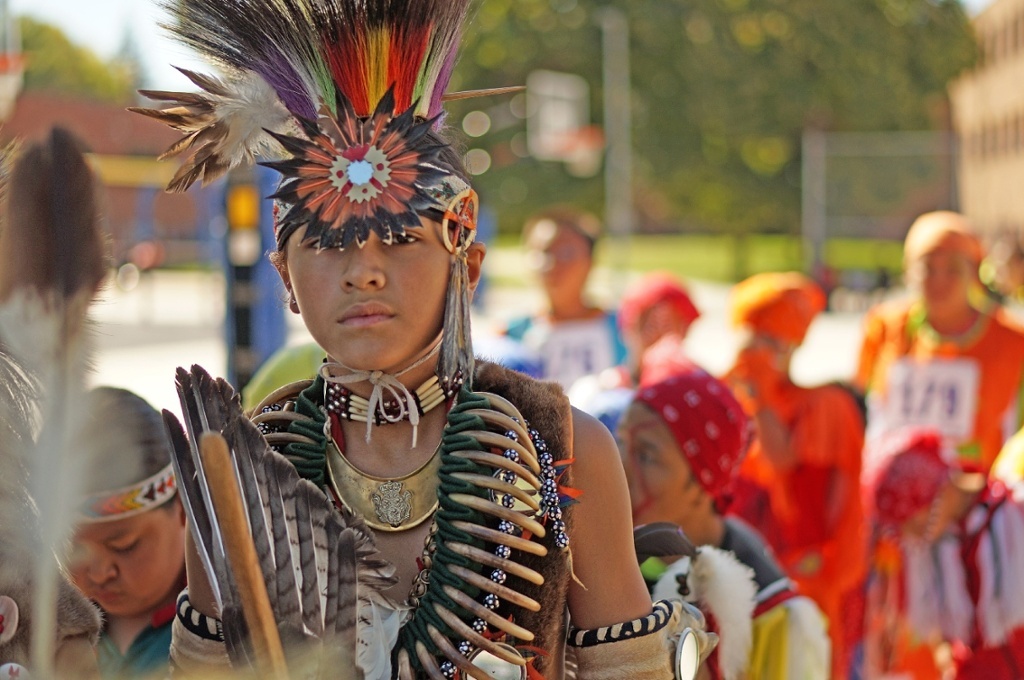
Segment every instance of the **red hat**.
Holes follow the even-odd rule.
[[[670,304],[682,320],[689,324],[696,320],[701,315],[682,284],[672,275],[664,272],[657,272],[643,276],[628,287],[620,303],[619,316],[620,327],[624,330],[635,328],[640,322],[641,317],[654,306],[662,302]]]
[[[732,484],[740,463],[745,456],[751,440],[751,424],[742,407],[726,385],[696,366],[692,371],[672,376],[661,382],[645,386],[638,391],[635,400],[653,410],[668,426],[686,459],[694,476],[705,490],[712,496],[719,511],[724,511],[731,500]]]
[[[877,463],[866,472],[866,489],[869,495],[868,501],[876,520],[883,526],[899,527],[917,513],[930,506],[944,483],[950,478],[951,466],[941,456],[942,442],[941,435],[936,431],[929,429],[913,429],[890,436],[884,440],[876,457]]]

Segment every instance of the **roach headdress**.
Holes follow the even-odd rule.
[[[454,256],[441,361],[442,378],[471,375],[472,353],[468,343],[468,282],[466,250],[474,238],[478,199],[452,160],[452,152],[434,131],[443,117],[442,101],[485,93],[447,94],[469,0],[166,0],[171,19],[168,27],[178,38],[214,63],[223,72],[219,78],[182,71],[202,92],[186,93],[143,91],[148,97],[172,103],[164,110],[135,109],[186,133],[163,157],[187,153],[187,160],[169,184],[169,191],[183,191],[199,179],[206,185],[242,160],[260,158],[284,178],[274,198],[280,203],[275,227],[279,249],[295,231],[305,226],[304,240],[314,240],[320,248],[362,246],[374,231],[384,243],[403,242],[408,227],[419,226],[421,214],[444,224],[445,243]]]

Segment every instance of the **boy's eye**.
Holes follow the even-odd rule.
[[[128,544],[122,545],[112,545],[108,546],[111,551],[117,554],[127,554],[133,551],[139,544],[139,540],[136,540]]]
[[[640,464],[645,465],[655,465],[658,461],[657,451],[648,446],[640,446],[637,452],[637,459]]]

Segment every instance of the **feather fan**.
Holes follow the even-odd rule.
[[[143,91],[144,95],[174,104],[168,110],[132,109],[186,132],[186,136],[166,151],[165,157],[188,152],[189,157],[167,188],[182,192],[198,179],[208,183],[242,160],[269,150],[268,130],[279,134],[297,130],[296,120],[316,121],[322,105],[338,116],[338,101],[348,101],[358,116],[368,118],[388,92],[393,90],[395,115],[411,109],[416,118],[434,121],[442,112],[442,100],[451,79],[469,0],[188,0],[167,0],[164,5],[172,20],[164,28],[221,69],[223,79],[184,72],[202,91],[198,93]]]
[[[0,416],[15,433],[2,433],[3,488],[1,517],[25,517],[23,529],[33,534],[19,537],[34,563],[16,562],[22,571],[21,589],[32,583],[32,594],[23,600],[22,628],[32,621],[32,663],[34,675],[53,677],[55,646],[61,645],[70,625],[80,632],[98,632],[97,614],[62,579],[55,556],[64,545],[75,517],[74,506],[90,446],[102,443],[77,441],[83,417],[84,381],[88,356],[86,312],[106,272],[92,175],[74,138],[59,128],[43,143],[26,148],[11,174],[5,217],[0,234],[0,344],[8,348],[0,354],[0,378],[11,398]],[[13,421],[21,421],[20,434]]]
[[[266,443],[256,426],[245,416],[233,388],[223,380],[213,378],[197,365],[191,371],[177,370],[177,386],[185,418],[184,428],[171,412],[164,412],[181,494],[200,556],[218,599],[228,651],[235,667],[253,666],[247,629],[241,615],[237,584],[224,550],[223,530],[250,531],[274,616],[291,670],[296,667],[320,677],[335,677],[338,667],[357,668],[357,621],[361,607],[393,583],[393,568],[379,556],[368,529],[358,517],[337,509],[320,489],[300,477],[293,466]],[[248,516],[248,527],[220,528],[215,516],[196,443],[205,432],[218,432],[226,439]]]

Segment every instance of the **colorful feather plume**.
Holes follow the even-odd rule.
[[[186,132],[186,138],[169,149],[166,156],[191,151],[191,155],[168,189],[182,191],[199,178],[207,183],[244,158],[257,154],[267,144],[263,128],[278,133],[289,132],[278,105],[299,121],[315,121],[322,107],[340,117],[339,102],[349,102],[355,115],[364,119],[374,113],[389,94],[393,99],[389,116],[412,110],[413,117],[434,122],[441,114],[444,95],[452,75],[469,0],[194,0],[170,0],[164,5],[172,18],[167,28],[179,39],[225,71],[223,80],[186,73],[203,92],[197,93],[143,92],[154,98],[178,104],[167,111],[137,110]],[[268,90],[276,94],[276,102],[265,101]]]
[[[0,435],[0,461],[4,482],[0,499],[0,515],[30,534],[4,534],[1,567],[21,574],[14,585],[20,594],[21,626],[26,634],[31,623],[32,671],[40,677],[79,675],[83,669],[54,667],[55,649],[62,652],[69,639],[98,634],[99,620],[96,611],[61,577],[56,560],[74,521],[80,481],[92,446],[102,446],[103,442],[82,442],[78,436],[84,417],[85,375],[89,356],[86,312],[106,272],[93,177],[76,141],[68,133],[56,129],[46,142],[29,147],[20,157],[10,177],[5,220],[0,231],[0,344],[7,348],[0,352],[0,378],[5,394],[0,421],[8,421]],[[11,544],[20,541],[19,559],[11,559]],[[0,588],[11,588],[11,581],[5,577]]]
[[[179,368],[176,381],[186,421],[184,430],[173,414],[164,412],[182,499],[202,561],[219,603],[224,633],[233,666],[240,669],[255,665],[234,570],[224,549],[224,531],[251,532],[264,583],[290,669],[301,668],[301,677],[337,677],[338,668],[354,669],[349,677],[361,677],[357,620],[374,619],[375,598],[393,583],[393,568],[379,556],[367,527],[357,516],[338,510],[319,488],[300,478],[294,467],[269,447],[254,424],[243,414],[238,397],[228,383],[214,379],[199,366],[189,372]],[[247,527],[223,527],[216,519],[197,442],[207,432],[219,432],[228,443],[230,456],[242,493],[248,520]]]

